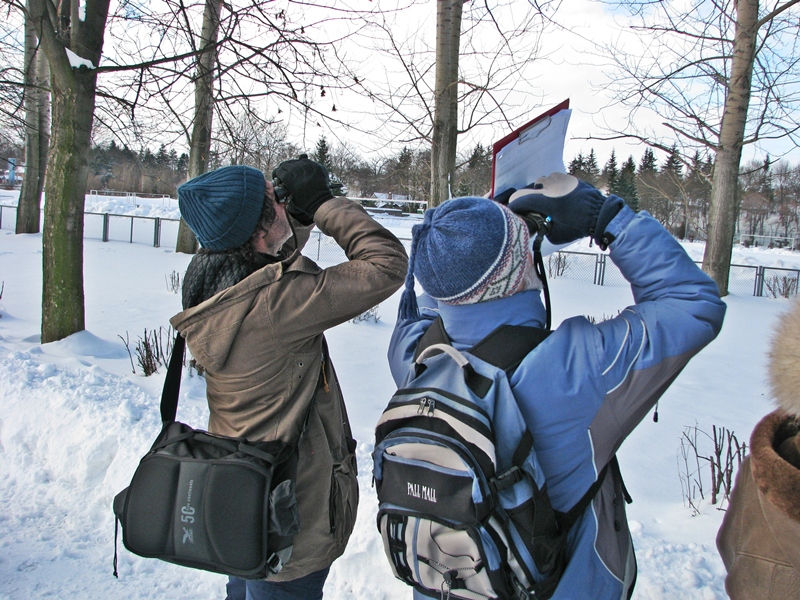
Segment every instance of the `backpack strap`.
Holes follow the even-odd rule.
[[[470,349],[469,353],[486,362],[504,370],[507,374],[511,374],[526,356],[552,333],[550,330],[533,327],[516,325],[501,325]],[[444,327],[441,317],[439,315],[421,337],[417,345],[414,357],[415,361],[425,349],[436,344],[451,344],[451,340]]]
[[[604,481],[610,465],[612,462],[616,463],[616,454],[610,462],[606,464],[598,475],[597,479],[587,490],[580,500],[571,508],[566,512],[562,513],[558,512],[557,515],[560,531],[568,532],[571,528],[583,514],[598,492]]]
[[[513,325],[502,325],[493,331],[471,349],[468,351],[474,356],[503,370],[510,375],[528,354],[550,335],[550,330],[527,326]]]
[[[419,339],[414,356],[415,363],[425,349],[436,344],[451,344],[451,340],[445,330],[441,316],[438,316]]]

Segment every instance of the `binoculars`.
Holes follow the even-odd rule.
[[[273,178],[272,180],[275,198],[277,203],[282,204],[289,202],[291,200],[291,196],[289,192],[286,187],[282,184],[281,180],[277,178]]]

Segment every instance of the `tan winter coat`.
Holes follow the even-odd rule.
[[[777,600],[800,599],[800,436],[798,432],[798,416],[800,412],[800,302],[781,319],[773,342],[769,368],[773,394],[782,408],[764,417],[756,426],[750,440],[750,454],[739,470],[729,506],[717,537],[717,545],[728,572],[725,584],[729,596],[734,600]]]
[[[292,558],[280,573],[269,579],[279,581],[292,580],[329,566],[344,550],[355,520],[358,497],[354,448],[347,415],[336,375],[325,348],[323,332],[354,317],[381,302],[400,287],[407,269],[407,256],[401,243],[389,232],[375,222],[359,205],[341,197],[324,202],[314,217],[319,230],[333,237],[345,251],[349,261],[323,270],[297,251],[285,260],[267,266],[210,299],[173,317],[170,324],[183,334],[194,358],[206,369],[207,395],[210,410],[209,429],[212,433],[258,440],[280,439],[292,444],[299,438],[308,414],[308,422],[299,446],[297,488],[300,533],[295,536]]]

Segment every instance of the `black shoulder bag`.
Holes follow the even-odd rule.
[[[118,577],[116,548],[118,527],[121,523],[124,548],[142,557],[156,558],[183,566],[249,579],[263,579],[280,571],[291,555],[293,537],[299,530],[295,492],[297,449],[282,442],[250,442],[245,439],[214,435],[175,421],[179,393],[185,341],[178,333],[172,352],[161,400],[162,429],[148,453],[142,458],[129,486],[115,497],[113,507],[116,519],[115,532],[114,575]]]

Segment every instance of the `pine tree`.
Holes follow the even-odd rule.
[[[586,182],[596,187],[598,185],[601,173],[597,161],[594,149],[592,148],[586,161]]]
[[[624,199],[630,208],[635,211],[639,211],[639,200],[636,185],[636,165],[632,155],[629,157],[622,166],[617,177],[614,188],[610,189],[610,192],[619,196]]]
[[[616,188],[619,171],[617,164],[617,158],[616,160],[615,150],[612,149],[611,156],[605,165],[601,174],[601,179],[603,186],[609,191]]]
[[[655,173],[657,170],[657,162],[653,150],[650,148],[646,148],[643,155],[639,165],[638,173],[640,176],[647,173]]]
[[[676,145],[673,145],[670,153],[661,169],[661,173],[671,173],[679,179],[681,179],[683,167]]]
[[[331,169],[331,158],[328,144],[325,137],[321,136],[318,141],[313,156],[314,160],[324,166],[329,172]]]
[[[584,174],[586,171],[586,163],[581,152],[569,163],[568,173],[580,179],[586,180]]]
[[[657,161],[652,148],[646,148],[640,161],[636,181],[637,196],[640,210],[646,210],[661,222],[665,223],[669,215],[669,207],[660,191]]]

